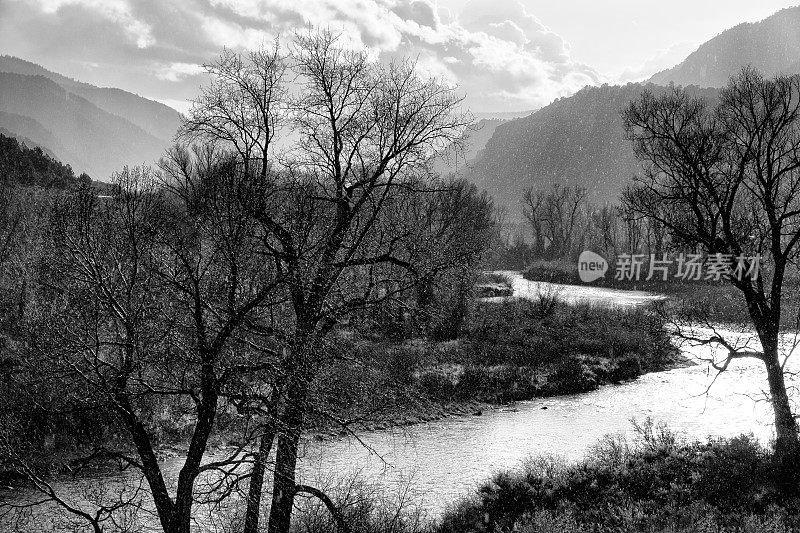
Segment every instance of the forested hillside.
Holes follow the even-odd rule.
[[[554,183],[565,185],[577,184],[588,188],[590,200],[597,202],[615,202],[638,168],[630,143],[625,139],[620,112],[629,102],[637,98],[645,88],[658,93],[667,89],[654,85],[629,84],[624,86],[587,87],[570,97],[560,99],[527,117],[512,120],[498,126],[493,135],[465,175],[480,187],[486,189],[495,199],[498,204],[506,206],[512,218],[520,218],[522,192],[528,188],[549,188]],[[712,98],[716,91],[692,89]]]
[[[14,138],[0,133],[0,183],[9,183],[27,186],[38,186],[48,188],[65,188],[80,183],[88,183],[92,180],[85,174],[76,177],[70,165],[61,163],[38,147],[29,148]]]
[[[780,73],[800,73],[800,6],[782,10],[758,23],[743,23],[725,31],[702,45],[684,61],[675,67],[658,73],[651,78],[649,82],[667,85],[672,82],[678,85],[698,85],[704,87],[722,87],[743,65],[751,65],[766,75],[772,75]]]

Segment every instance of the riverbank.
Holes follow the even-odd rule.
[[[636,427],[637,436],[632,442],[619,437],[608,437],[596,444],[584,460],[570,464],[547,458],[533,458],[522,469],[497,473],[479,487],[474,495],[455,504],[432,530],[436,533],[481,533],[500,531],[578,533],[602,531],[694,533],[698,531],[764,533],[800,531],[800,492],[795,470],[776,463],[771,453],[750,435],[690,442],[681,439],[664,427],[648,421]]]
[[[347,351],[358,365],[343,363],[331,368],[324,378],[321,393],[331,393],[326,404],[336,407],[336,420],[358,420],[346,428],[332,426],[329,419],[316,419],[308,430],[317,436],[330,437],[357,430],[378,430],[441,419],[449,416],[480,415],[485,411],[522,401],[589,392],[605,385],[625,382],[652,373],[694,364],[673,346],[661,319],[647,307],[612,308],[583,304],[565,304],[555,295],[541,295],[533,300],[514,299],[476,302],[461,336],[454,341],[438,342],[422,339],[398,343],[383,341],[348,341]],[[336,396],[336,391],[348,391],[347,402]]]
[[[672,346],[660,320],[646,308],[609,309],[588,305],[569,305],[554,295],[543,294],[531,300],[514,299],[474,302],[459,338],[447,342],[421,338],[400,342],[380,336],[337,335],[332,348],[343,355],[320,375],[312,391],[329,410],[309,416],[306,433],[312,441],[336,439],[353,432],[380,431],[455,417],[476,417],[495,409],[513,408],[515,402],[593,391],[604,385],[629,381],[647,373],[685,366],[688,361]],[[181,412],[181,406],[164,402],[152,418],[152,433],[162,458],[179,457],[186,452],[182,445],[193,426]],[[242,419],[231,405],[224,406],[218,421],[220,430],[209,445],[211,453],[247,444]],[[72,462],[68,453],[59,464],[68,470]]]
[[[476,487],[471,494],[452,503],[443,515],[434,520],[426,519],[414,506],[351,481],[344,488],[331,491],[336,505],[345,510],[345,518],[352,531],[420,533],[586,533],[609,532],[642,533],[787,533],[800,531],[800,492],[795,472],[778,463],[769,451],[750,435],[689,441],[648,419],[640,424],[634,424],[635,437],[607,436],[595,444],[582,460],[570,462],[547,456],[530,457],[521,468],[497,472]],[[298,514],[298,522],[306,533],[319,533],[336,529],[327,511],[320,506]]]
[[[511,408],[516,402],[590,392],[602,386],[633,380],[645,374],[683,367],[694,363],[674,347],[660,317],[647,306],[618,308],[564,303],[555,292],[540,294],[530,299],[502,299],[474,302],[460,336],[454,340],[438,342],[423,338],[399,342],[376,336],[368,338],[342,335],[336,339],[335,349],[344,354],[336,364],[326,369],[314,385],[314,393],[329,411],[309,418],[306,433],[312,439],[327,440],[358,432],[386,430],[454,417],[479,416],[492,409]],[[214,447],[223,448],[240,445],[234,419],[230,429]],[[164,446],[174,452],[169,441],[180,441],[181,428],[168,428],[162,433],[179,437],[165,440]],[[163,423],[168,424],[174,417],[162,416]]]

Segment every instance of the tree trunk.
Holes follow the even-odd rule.
[[[169,533],[190,533],[192,520],[192,509],[194,501],[194,485],[200,471],[203,455],[207,449],[208,441],[214,426],[219,398],[217,381],[214,370],[214,363],[218,352],[202,349],[200,353],[203,361],[201,376],[202,398],[197,411],[197,422],[193,431],[188,452],[183,466],[179,472],[173,514],[170,523],[171,529]]]
[[[258,533],[258,528],[260,511],[263,488],[264,476],[269,456],[275,437],[275,420],[273,416],[267,423],[265,430],[261,437],[257,454],[253,467],[249,484],[247,504],[243,533]]]
[[[307,383],[303,377],[296,377],[288,389],[284,416],[281,421],[285,428],[281,433],[278,440],[273,486],[273,495],[269,518],[268,533],[288,533],[290,528],[292,507],[296,491],[295,476],[298,448],[305,413],[307,390]]]
[[[142,466],[142,471],[149,485],[159,520],[165,533],[171,533],[171,521],[174,510],[174,503],[170,497],[151,441],[142,421],[137,417],[128,396],[124,391],[124,380],[120,380],[119,390],[115,394],[116,405],[117,411],[130,434],[138,453]]]
[[[779,461],[787,459],[793,460],[800,457],[800,441],[798,437],[798,425],[792,413],[786,387],[784,373],[779,361],[777,350],[777,346],[771,346],[763,351],[770,391],[770,396],[775,418],[776,439],[775,444],[775,454]]]

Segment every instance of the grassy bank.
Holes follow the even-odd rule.
[[[800,525],[800,504],[796,482],[787,478],[786,471],[776,466],[770,454],[750,436],[695,442],[683,442],[671,433],[648,422],[639,428],[639,437],[631,443],[619,438],[608,438],[597,445],[584,461],[568,465],[552,459],[532,459],[521,470],[499,473],[482,485],[473,496],[456,504],[434,530],[438,533],[479,533],[495,531],[516,531],[528,533],[579,533],[600,531],[641,532],[773,532],[796,531]]]
[[[352,354],[357,367],[345,360],[327,372],[317,390],[341,419],[363,419],[360,425],[369,429],[408,424],[455,414],[478,414],[487,406],[537,398],[592,391],[603,385],[633,379],[645,373],[686,365],[686,360],[674,349],[660,319],[647,308],[615,309],[585,305],[569,305],[545,296],[537,300],[511,300],[499,302],[479,302],[472,311],[464,332],[457,340],[445,342],[418,340],[401,343],[346,340],[339,349]]]

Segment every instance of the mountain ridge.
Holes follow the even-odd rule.
[[[166,105],[119,88],[109,87],[100,87],[65,76],[47,69],[37,64],[14,56],[2,55],[0,59],[0,72],[6,72],[25,75],[42,75],[70,92],[82,97],[104,111],[120,116],[154,136],[165,141],[171,141],[180,124],[180,113]]]
[[[760,21],[742,23],[726,30],[701,45],[683,61],[674,67],[656,73],[648,81],[656,84],[697,85],[703,87],[722,87],[737,70],[746,65],[751,65],[766,75],[771,76],[781,73],[800,73],[800,10],[800,6],[783,9]]]
[[[0,126],[14,133],[19,133],[48,148],[64,162],[70,164],[79,171],[86,171],[95,179],[105,179],[125,165],[149,163],[157,159],[168,145],[167,141],[155,137],[122,117],[103,110],[84,98],[71,92],[43,75],[28,75],[0,72]],[[15,117],[27,117],[42,126],[36,135],[14,131],[14,125],[8,121]],[[42,138],[42,131],[49,132],[58,146],[53,146],[54,141]],[[20,119],[15,119],[18,128]]]
[[[707,41],[678,65],[654,75],[646,82],[621,85],[588,86],[571,96],[560,98],[527,116],[506,121],[496,127],[491,137],[465,169],[452,169],[492,195],[497,205],[505,207],[512,221],[522,220],[520,199],[526,188],[548,188],[555,184],[586,186],[591,202],[618,202],[620,194],[640,167],[625,136],[620,111],[631,101],[637,99],[645,88],[657,93],[668,90],[671,84],[683,86],[691,93],[713,100],[720,88],[745,65],[751,64],[769,76],[779,73],[800,74],[800,6],[782,10],[759,22],[740,24]]]

